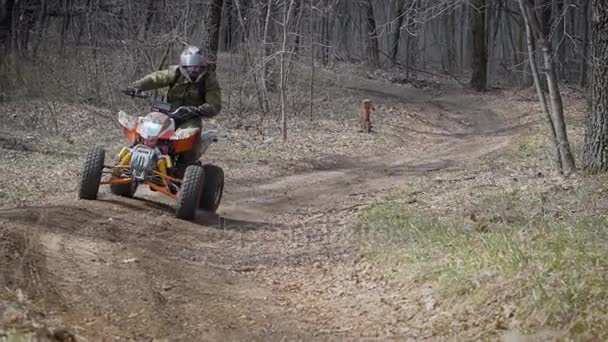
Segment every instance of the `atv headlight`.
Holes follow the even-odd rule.
[[[162,129],[162,125],[158,123],[150,121],[144,121],[141,127],[140,135],[145,139],[150,139],[158,137]]]

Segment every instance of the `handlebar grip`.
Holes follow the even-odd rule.
[[[129,89],[124,89],[120,92],[122,92],[127,95],[133,97],[146,98],[148,97],[141,92],[137,92],[133,90]]]

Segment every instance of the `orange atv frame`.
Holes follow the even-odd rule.
[[[214,165],[198,162],[186,166],[180,180],[170,171],[175,169],[174,157],[193,149],[200,139],[201,147],[199,152],[202,156],[210,144],[226,137],[216,131],[201,132],[201,128],[184,128],[176,129],[171,113],[153,112],[149,113],[144,117],[135,118],[123,112],[119,112],[119,121],[124,128],[124,133],[131,143],[129,147],[123,147],[119,154],[115,165],[105,165],[105,150],[100,147],[93,147],[86,155],[80,184],[79,199],[96,200],[100,185],[109,185],[112,193],[125,197],[133,197],[139,185],[144,184],[154,191],[159,192],[177,201],[176,217],[183,219],[193,220],[197,209],[215,213],[220,203],[224,185],[224,174],[222,169]]]
[[[155,183],[146,179],[142,184],[148,185],[153,190],[159,192],[173,199],[177,199],[176,193],[170,189],[170,185],[174,185],[178,188],[180,187],[182,180],[169,176],[167,170],[173,167],[172,156],[168,155],[157,162],[158,171],[154,170],[152,172],[153,175],[160,177],[161,181],[161,185]],[[100,185],[126,185],[135,182],[131,177],[120,177],[126,173],[130,173],[130,165],[132,154],[125,146],[118,155],[118,164],[114,166],[104,165],[104,169],[110,169],[112,177],[108,180],[100,182]],[[173,146],[174,153],[182,153],[191,150],[194,146],[196,140],[200,139],[200,130],[188,138],[174,141]],[[137,132],[128,128],[124,128],[124,133],[133,145],[137,142],[138,136]]]

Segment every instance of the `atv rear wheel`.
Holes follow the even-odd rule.
[[[86,153],[79,189],[79,199],[93,200],[97,199],[98,192],[103,171],[105,156],[105,150],[101,147],[93,147]]]
[[[111,192],[116,195],[124,197],[131,198],[133,197],[137,189],[138,185],[138,183],[134,182],[132,182],[128,184],[111,184],[110,187]]]
[[[209,164],[203,165],[205,177],[204,187],[200,197],[199,208],[208,212],[215,213],[220,204],[223,192],[224,184],[224,172],[220,167]]]
[[[203,190],[205,178],[205,173],[203,167],[196,165],[191,165],[186,168],[179,193],[178,194],[178,205],[176,214],[177,218],[190,221],[195,218],[196,211],[199,205],[199,201]]]

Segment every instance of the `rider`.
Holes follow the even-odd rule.
[[[183,106],[187,106],[173,116],[177,128],[202,128],[202,118],[210,118],[216,116],[221,110],[221,89],[215,73],[209,66],[209,60],[204,50],[195,46],[188,46],[181,52],[179,65],[174,65],[162,70],[150,73],[132,84],[127,88],[126,93],[134,93],[168,87],[166,98],[167,102],[171,103],[173,109]],[[178,162],[183,170],[186,166],[197,161],[200,157],[201,140],[198,140],[192,150],[180,155]]]

